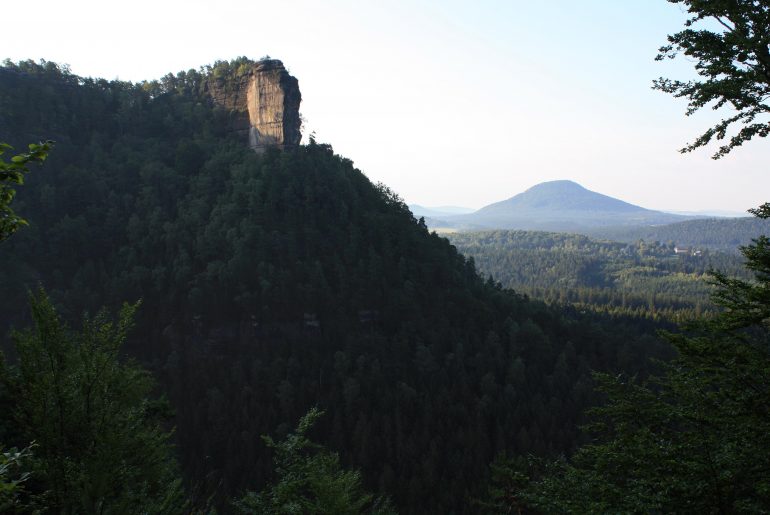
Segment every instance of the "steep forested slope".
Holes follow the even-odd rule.
[[[640,369],[643,356],[664,352],[664,346],[637,325],[607,324],[532,302],[479,277],[472,263],[415,219],[396,194],[374,184],[330,147],[313,143],[290,151],[256,155],[225,132],[227,114],[213,108],[204,90],[207,74],[233,75],[244,59],[137,85],[79,78],[52,64],[7,63],[0,73],[0,140],[57,139],[57,144],[45,168],[32,174],[15,207],[32,225],[0,248],[3,329],[24,323],[24,290],[41,282],[66,314],[75,317],[82,311],[143,298],[130,352],[153,368],[173,404],[180,457],[188,482],[203,496],[216,492],[220,500],[265,483],[270,469],[268,451],[258,436],[265,433],[284,433],[313,405],[328,412],[319,423],[317,439],[341,454],[344,463],[362,469],[367,484],[391,495],[403,512],[462,512],[494,455],[504,451],[546,454],[574,446],[581,409],[593,401],[589,369]]]

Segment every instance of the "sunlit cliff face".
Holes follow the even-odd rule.
[[[298,145],[301,139],[299,107],[301,98],[297,79],[288,74],[281,60],[264,59],[255,64],[247,74],[218,81],[211,82],[209,91],[214,102],[233,113],[231,129],[235,132],[247,136],[249,146],[257,152],[262,152],[270,146],[288,147]]]
[[[284,112],[286,108],[287,93],[282,86],[282,74],[288,75],[280,61],[263,61],[256,66],[247,90],[247,105],[250,123],[249,134],[249,145],[259,152],[269,145],[281,145],[287,143],[284,127]]]

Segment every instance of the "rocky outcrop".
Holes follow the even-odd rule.
[[[211,77],[207,84],[207,90],[214,103],[230,113],[230,129],[241,135],[255,151],[261,152],[271,145],[283,148],[299,145],[301,138],[301,122],[299,112],[301,97],[297,79],[289,74],[280,60],[270,59],[263,59],[249,66],[242,66],[226,76]]]

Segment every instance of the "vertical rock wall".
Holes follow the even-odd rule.
[[[215,104],[231,112],[231,130],[241,135],[256,152],[263,152],[268,146],[289,147],[299,145],[301,138],[299,108],[301,97],[297,79],[289,75],[281,61],[267,59],[256,62],[248,72],[237,77],[227,77],[222,80],[209,80],[208,91]]]

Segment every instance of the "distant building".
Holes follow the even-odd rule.
[[[675,254],[681,254],[693,256],[702,256],[702,251],[691,247],[675,246],[674,251]]]

